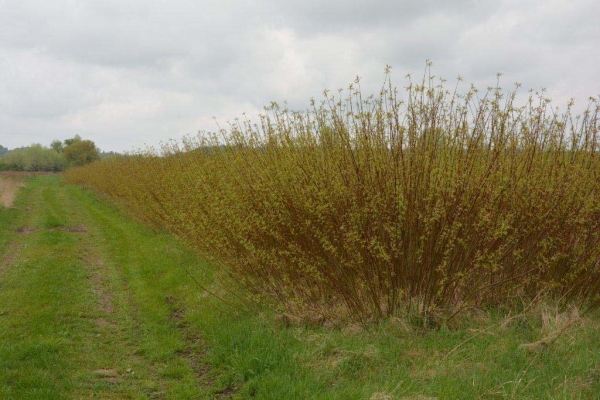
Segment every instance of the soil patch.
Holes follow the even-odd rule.
[[[98,308],[103,315],[96,319],[95,321],[97,325],[103,327],[107,326],[113,328],[116,326],[111,317],[114,312],[113,299],[102,270],[105,263],[104,259],[98,254],[93,247],[88,245],[85,252],[82,256],[81,259],[89,269],[90,273],[89,279],[92,287],[93,292],[97,295],[98,303]],[[87,232],[87,228],[83,226],[78,230],[68,230],[72,232]],[[64,230],[66,229],[58,228],[55,230]]]
[[[106,287],[106,283],[103,278],[101,268],[105,261],[99,258],[93,259],[90,256],[86,261],[86,263],[92,272],[90,279],[94,292],[97,294],[99,303],[98,302],[98,307],[102,312],[108,316],[114,312],[112,295]],[[110,325],[105,318],[101,318],[96,322],[100,325]]]
[[[88,231],[87,227],[83,225],[77,226],[63,226],[48,228],[49,231],[58,231],[76,233],[87,233]],[[24,234],[36,233],[41,229],[33,227],[20,227],[13,230],[15,233]]]
[[[189,325],[184,318],[185,311],[179,306],[173,296],[167,295],[165,299],[167,304],[171,307],[171,313],[170,317],[173,322],[182,335],[185,343],[185,348],[179,352],[182,357],[187,359],[198,377],[201,378],[209,372],[209,367],[204,361],[206,350],[202,339],[198,333],[192,328]]]
[[[87,227],[83,226],[85,225],[82,225],[78,226],[62,226],[48,229],[54,231],[59,231],[77,233],[87,233],[88,231]]]
[[[33,227],[21,227],[14,229],[15,234],[16,233],[23,234],[27,234],[34,233],[38,231],[38,229]]]
[[[99,369],[92,372],[99,377],[101,379],[113,383],[118,381],[119,375],[117,369],[111,369]]]

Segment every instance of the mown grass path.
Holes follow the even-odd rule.
[[[138,278],[143,263],[148,274],[152,265],[171,264],[183,255],[175,249],[169,255],[168,240],[140,229],[78,188],[59,184],[57,177],[38,177],[29,182],[14,209],[0,210],[0,398],[202,398],[202,365],[198,362],[202,344],[188,341],[174,312],[176,305],[168,301],[168,295],[147,286],[150,279],[160,285],[161,276]]]

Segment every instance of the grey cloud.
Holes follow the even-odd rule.
[[[344,32],[376,29],[382,27],[405,29],[416,23],[422,18],[435,13],[451,14],[459,16],[474,12],[483,8],[475,1],[470,0],[448,1],[431,0],[413,1],[397,1],[391,0],[379,1],[357,0],[353,1],[335,0],[328,1],[308,0],[292,0],[294,1],[277,2],[277,11],[283,15],[287,23],[307,35],[316,34],[320,32]]]
[[[160,67],[170,61],[196,53],[208,58],[234,31],[230,27],[233,23],[231,15],[225,14],[218,15],[194,6],[194,2],[153,3],[141,2],[107,2],[103,1],[81,2],[34,2],[5,1],[0,7],[2,24],[0,24],[0,45],[22,48],[31,48],[47,52],[50,56],[84,63],[120,67]],[[190,7],[195,8],[194,12],[185,12]]]
[[[291,108],[307,108],[310,97],[320,98],[323,89],[345,88],[359,74],[364,92],[376,92],[381,86],[385,64],[393,65],[393,82],[402,87],[405,73],[422,74],[426,59],[434,60],[433,74],[452,80],[459,74],[483,89],[496,82],[495,72],[505,72],[503,87],[519,80],[526,89],[546,87],[560,105],[573,95],[580,100],[599,93],[600,26],[597,22],[600,4],[597,0],[549,1],[440,1],[333,1],[291,0],[281,2],[241,0],[198,1],[192,0],[92,0],[83,2],[74,0],[0,0],[0,144],[11,147],[37,141],[45,143],[77,133],[92,138],[106,150],[122,150],[206,129],[216,129],[212,116],[224,121],[246,113],[256,116],[269,101],[288,101]]]
[[[85,102],[85,80],[80,71],[76,66],[53,62],[49,62],[35,52],[28,52],[22,53],[8,52],[6,57],[0,62],[0,74],[4,77],[0,81],[0,105],[2,112],[13,117],[27,119],[33,118],[40,119],[50,119],[59,117]],[[28,68],[22,68],[25,64]]]

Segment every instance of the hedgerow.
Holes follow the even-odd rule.
[[[600,165],[598,159],[598,106],[594,98],[581,116],[573,116],[571,103],[560,113],[542,93],[532,93],[522,106],[517,104],[517,89],[507,93],[497,85],[481,95],[474,86],[462,94],[457,88],[451,91],[427,73],[420,83],[409,82],[402,93],[390,83],[389,70],[379,95],[363,97],[358,79],[345,91],[312,102],[307,111],[292,111],[273,102],[257,124],[247,119],[233,121],[226,129],[166,143],[125,157],[66,171],[66,181],[86,185],[121,200],[138,218],[179,235],[212,262],[227,289],[242,286],[248,297],[266,302],[293,315],[371,321],[408,312],[448,319],[469,307],[512,306],[521,300],[533,298],[543,292],[562,300],[598,306],[600,287]]]

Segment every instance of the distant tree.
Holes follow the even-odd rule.
[[[2,157],[4,154],[8,153],[9,149],[4,147],[1,144],[0,147],[0,171],[7,169],[8,167],[4,161]]]
[[[70,166],[81,166],[90,163],[99,159],[99,151],[96,147],[94,142],[89,140],[82,140],[79,136],[79,140],[73,141],[68,144],[66,139],[65,142],[65,146],[63,152],[64,157]]]
[[[64,142],[64,146],[66,149],[66,147],[76,143],[78,143],[82,141],[82,139],[80,135],[75,135],[74,137],[70,139],[66,139]]]
[[[20,171],[45,171],[56,172],[61,171],[65,168],[66,164],[64,157],[52,149],[45,147],[40,144],[34,144],[28,147],[16,149],[6,154],[1,158],[5,169]]]
[[[117,152],[111,151],[108,152],[100,151],[100,155],[99,153],[100,159],[115,158],[122,157],[123,155]]]
[[[64,149],[64,147],[63,142],[62,142],[59,140],[53,140],[50,146],[53,149],[58,153],[62,153]]]

